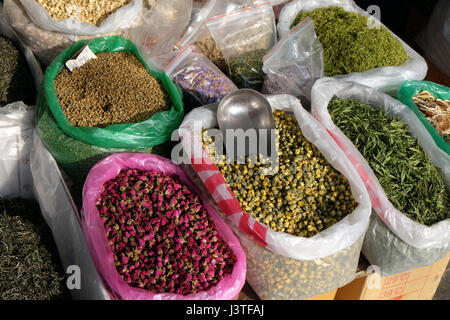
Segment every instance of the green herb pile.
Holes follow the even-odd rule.
[[[51,233],[40,214],[38,204],[32,201],[20,199],[21,200],[0,200],[0,300],[46,300],[64,298],[68,293],[64,286],[64,273],[59,261],[57,251]]]
[[[31,105],[35,103],[36,93],[27,62],[21,53],[11,40],[5,37],[0,35],[0,108],[10,103],[18,101],[23,101],[26,105]]]
[[[368,28],[368,18],[357,13],[347,12],[339,6],[333,6],[326,8],[319,8],[311,11],[301,12],[297,15],[290,28],[295,26],[309,16],[313,20],[316,33],[324,49],[324,72],[326,76],[331,76],[339,74],[346,74],[354,72],[362,72],[379,67],[388,66],[397,66],[401,65],[408,59],[408,55],[401,43],[384,27],[374,28]]]
[[[261,91],[264,82],[265,74],[262,70],[263,64],[263,58],[267,51],[263,49],[257,49],[259,50],[250,51],[244,54],[234,57],[230,58],[229,64],[230,72],[230,76],[231,80],[235,83],[238,88],[249,88],[257,91]]]
[[[417,140],[408,134],[408,127],[402,122],[389,116],[382,111],[354,100],[334,98],[327,106],[333,121],[354,144],[369,164],[393,205],[400,211],[415,221],[428,226],[448,218],[450,207],[448,189],[445,184],[441,171],[433,165],[429,157],[420,146]]]

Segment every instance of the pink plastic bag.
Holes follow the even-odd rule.
[[[181,168],[167,159],[156,155],[127,153],[120,153],[109,156],[95,165],[87,176],[83,192],[82,227],[93,259],[98,271],[112,292],[117,295],[119,299],[128,300],[226,300],[236,299],[245,283],[246,273],[246,259],[245,254],[239,242],[231,230],[198,191]],[[132,287],[127,284],[116,270],[112,251],[110,249],[103,222],[96,205],[105,182],[116,177],[123,168],[131,168],[147,170],[155,169],[166,174],[179,176],[181,182],[185,184],[192,190],[198,194],[203,204],[212,218],[220,235],[232,250],[236,258],[232,273],[224,278],[215,286],[208,290],[194,294],[184,295],[169,293],[155,294],[148,290]]]

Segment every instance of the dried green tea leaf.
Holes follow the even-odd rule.
[[[342,8],[337,6],[332,6],[327,8],[320,8],[310,11],[300,12],[292,23],[291,28],[295,26],[309,16],[313,20],[316,33],[324,49],[324,74],[327,76],[357,72],[361,72],[384,66],[398,66],[403,64],[408,58],[408,54],[400,42],[385,27],[373,28],[369,28],[368,23],[368,18],[362,15],[355,13],[346,11]]]

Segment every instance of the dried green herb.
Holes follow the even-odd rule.
[[[18,101],[22,101],[26,104],[31,105],[35,103],[36,96],[36,92],[28,64],[18,48],[17,48],[12,41],[5,37],[0,35],[0,108],[10,103]]]
[[[421,147],[416,139],[409,135],[407,125],[382,111],[354,100],[335,98],[328,104],[328,109],[334,122],[353,143],[369,164],[394,207],[415,221],[428,226],[448,218],[450,210],[449,191],[446,185],[441,171],[433,165],[429,157]]]
[[[347,12],[342,8],[337,6],[332,6],[327,8],[319,8],[314,10],[299,13],[292,24],[291,28],[298,24],[309,16],[313,20],[316,33],[324,49],[324,72],[326,76],[331,76],[339,74],[346,74],[354,72],[362,72],[379,67],[388,66],[397,66],[401,65],[408,59],[408,55],[401,43],[384,27],[369,28],[368,23],[368,18],[357,13]]]
[[[64,274],[50,230],[41,217],[38,204],[28,200],[19,199],[15,200],[0,200],[0,300],[46,300],[67,297],[68,292],[64,285]]]
[[[263,62],[263,58],[267,51],[263,49],[259,49],[257,50],[251,51],[241,55],[230,58],[229,63],[230,73],[230,77],[232,81],[236,84],[238,88],[249,88],[257,91],[261,91],[264,81],[265,75],[262,70]]]

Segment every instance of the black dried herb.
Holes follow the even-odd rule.
[[[10,103],[18,101],[23,101],[26,105],[31,105],[35,104],[36,94],[32,76],[30,72],[29,67],[25,59],[19,50],[12,41],[5,37],[0,35],[0,108]]]
[[[13,200],[0,200],[0,300],[44,300],[69,298],[69,294],[64,282],[64,274],[51,233],[40,213],[38,204],[30,200],[17,199]]]

